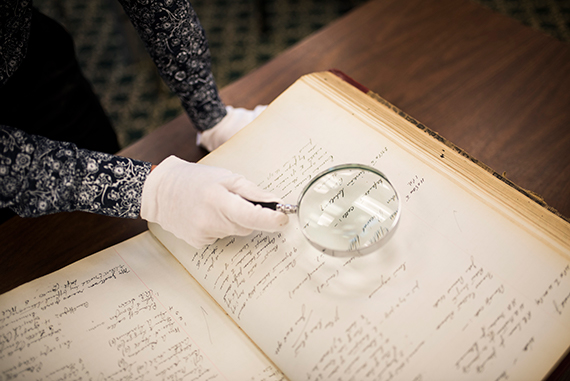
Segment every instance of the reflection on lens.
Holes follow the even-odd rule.
[[[396,191],[382,173],[373,168],[360,165],[344,165],[332,168],[319,176],[307,185],[300,198],[299,205],[299,220],[304,234],[314,246],[326,253],[337,256],[365,254],[375,250],[381,241],[393,231],[399,218],[400,200]]]

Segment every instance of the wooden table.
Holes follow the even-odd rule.
[[[288,50],[272,61],[222,90],[222,97],[227,104],[249,107],[268,103],[303,74],[335,68],[343,71],[483,162],[521,186],[540,195],[564,216],[570,216],[570,51],[569,46],[504,16],[492,12],[468,0],[377,0],[364,5]],[[147,225],[141,220],[126,220],[82,213],[68,213],[32,219],[14,218],[0,226],[0,294],[144,231]],[[171,154],[193,161],[199,160],[206,152],[194,146],[195,133],[186,117],[179,117],[122,151],[122,155],[157,163]]]

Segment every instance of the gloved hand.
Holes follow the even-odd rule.
[[[243,199],[246,198],[253,201],[278,201],[275,196],[261,189],[243,177],[225,169],[187,162],[174,156],[170,156],[153,169],[147,178],[143,187],[141,211],[141,217],[151,222],[155,222],[196,248],[212,243],[217,239],[232,235],[246,236],[256,230],[272,232],[282,229],[288,223],[288,215],[255,205]]]
[[[209,151],[212,151],[217,148],[228,140],[236,133],[252,121],[268,107],[264,105],[256,106],[254,110],[250,110],[243,108],[235,108],[231,106],[226,106],[227,114],[220,122],[210,129],[197,134],[197,145],[201,145]]]

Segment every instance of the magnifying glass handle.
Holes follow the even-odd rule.
[[[255,205],[259,205],[262,207],[271,209],[280,212],[287,214],[293,214],[297,213],[297,205],[285,204],[280,203],[276,202],[262,202],[249,200],[245,199]]]

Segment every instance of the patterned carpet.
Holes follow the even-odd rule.
[[[114,124],[120,143],[124,147],[183,112],[178,101],[161,82],[137,35],[116,0],[35,0],[36,7],[64,25],[74,37],[79,61]],[[364,2],[363,0],[193,0],[192,4],[199,16],[208,36],[213,59],[213,72],[220,88],[255,69],[287,48]],[[508,15],[533,28],[541,30],[563,41],[570,42],[570,0],[468,0],[477,2],[495,11]]]

